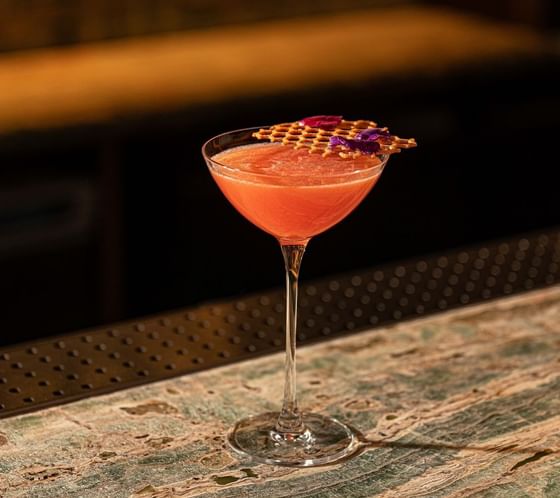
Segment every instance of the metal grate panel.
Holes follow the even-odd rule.
[[[82,332],[0,350],[0,418],[40,409],[49,406],[230,363],[277,351],[283,348],[283,314],[282,291],[259,294],[231,302],[223,302],[104,328]],[[301,285],[298,341],[303,344],[477,302],[554,284],[560,282],[560,229],[530,234],[415,260],[362,271]]]

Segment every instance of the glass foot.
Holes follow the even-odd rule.
[[[241,456],[248,457],[257,462],[287,466],[302,467],[308,467],[322,465],[340,460],[354,453],[358,448],[358,439],[351,429],[334,418],[312,413],[303,413],[302,416],[305,429],[303,433],[283,433],[276,431],[276,423],[280,414],[276,412],[270,412],[244,419],[238,422],[228,435],[228,441],[232,449]]]

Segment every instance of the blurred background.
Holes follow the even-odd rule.
[[[301,278],[310,279],[560,224],[558,139],[560,128],[560,3],[555,0],[462,0],[434,1],[378,0],[256,2],[249,0],[0,0],[0,344],[8,344],[274,287],[283,283],[281,254],[274,240],[243,220],[216,189],[201,158],[200,147],[204,140],[229,129],[294,120],[313,114],[341,114],[348,118],[369,118],[391,126],[393,133],[418,139],[419,148],[393,158],[371,196],[347,220],[310,243]]]

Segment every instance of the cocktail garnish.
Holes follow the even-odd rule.
[[[302,126],[306,126],[319,128],[329,130],[336,128],[340,124],[342,120],[342,116],[320,115],[303,118],[299,122]]]
[[[358,151],[364,154],[369,154],[369,155],[377,153],[381,147],[380,143],[373,140],[351,139],[345,138],[341,136],[332,136],[329,141],[330,148],[333,148],[337,146],[341,146],[351,151]]]
[[[388,128],[379,128],[369,128],[363,131],[359,132],[355,137],[359,140],[376,140],[381,137],[390,137],[391,135]]]
[[[365,120],[357,120],[353,121],[345,120],[338,116],[314,116],[297,121],[273,125],[268,128],[263,128],[252,134],[256,138],[291,146],[296,149],[307,149],[309,153],[320,153],[324,156],[336,154],[344,158],[352,158],[362,155],[385,155],[399,152],[403,149],[416,147],[415,139],[404,139],[390,133],[387,128],[378,126],[376,122]]]

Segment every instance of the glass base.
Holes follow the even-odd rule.
[[[296,467],[308,467],[322,465],[335,462],[351,455],[358,449],[358,439],[351,429],[334,418],[312,413],[303,413],[302,416],[305,429],[303,433],[286,433],[275,430],[279,412],[269,412],[241,420],[233,428],[228,435],[228,441],[232,449],[240,456],[250,458],[255,462]]]

